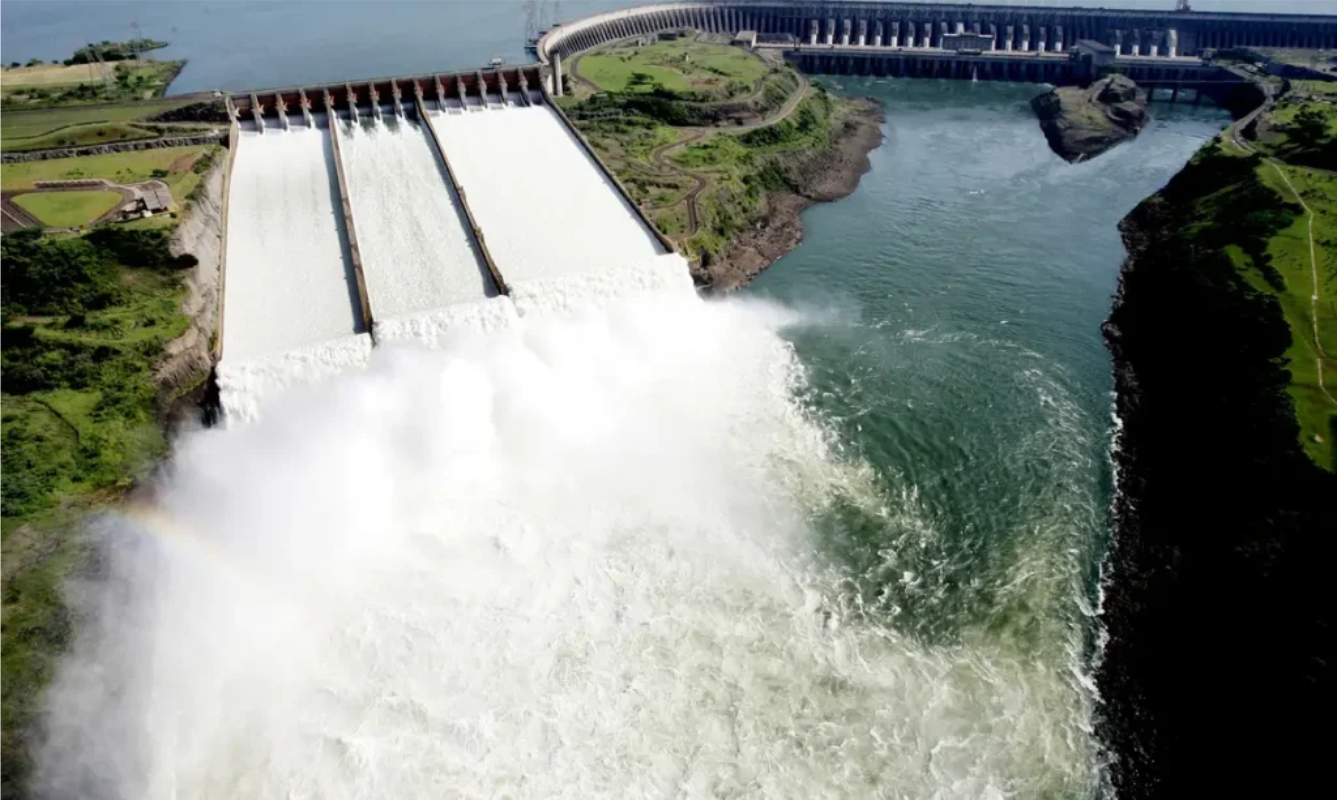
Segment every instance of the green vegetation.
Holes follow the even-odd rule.
[[[120,192],[103,190],[78,191],[37,192],[16,196],[13,201],[48,226],[66,228],[87,225],[116,207],[121,198]]]
[[[15,111],[6,111],[0,118],[0,135],[3,139],[3,148],[7,150],[20,141],[53,134],[63,129],[81,125],[123,123],[148,119],[187,106],[188,102],[159,100],[111,106],[87,107],[71,107]]]
[[[1300,444],[1310,458],[1325,469],[1337,471],[1337,400],[1337,296],[1337,180],[1337,174],[1304,165],[1331,157],[1337,138],[1333,125],[1337,110],[1331,103],[1315,102],[1310,82],[1295,82],[1294,93],[1286,95],[1259,124],[1256,153],[1239,149],[1228,136],[1204,150],[1184,174],[1196,177],[1194,192],[1186,195],[1194,210],[1194,222],[1183,231],[1193,245],[1222,251],[1251,290],[1274,301],[1272,307],[1285,321],[1291,339],[1284,353],[1290,380],[1287,388],[1299,427]]]
[[[163,95],[169,84],[184,65],[183,61],[132,60],[118,62],[110,66],[106,64],[26,67],[4,69],[0,89],[0,105],[5,111],[30,107],[65,106],[125,102],[149,99]]]
[[[156,178],[167,184],[177,205],[183,206],[192,199],[203,175],[212,164],[221,148],[216,145],[199,145],[17,163],[0,165],[0,187],[7,191],[18,191],[34,188],[35,182],[44,181],[100,178],[123,184],[130,184]],[[169,223],[157,222],[143,227],[157,227]]]
[[[108,40],[76,50],[72,58],[65,63],[76,64],[103,61],[115,61],[138,58],[145,52],[166,47],[167,42],[143,38],[137,38],[121,42],[113,42]]]
[[[658,87],[680,95],[692,94],[696,100],[704,102],[737,98],[753,91],[757,82],[771,70],[767,64],[749,52],[740,48],[700,43],[682,39],[674,41],[658,42],[647,46],[616,48],[593,53],[582,58],[579,65],[580,74],[605,92],[650,93]]]
[[[679,242],[684,254],[707,263],[722,256],[738,233],[765,213],[767,192],[798,190],[804,179],[798,174],[809,155],[827,146],[846,112],[844,103],[822,90],[810,91],[801,77],[788,67],[770,63],[740,48],[682,40],[641,47],[624,47],[585,54],[573,66],[573,71],[605,92],[580,91],[562,102],[565,111],[660,229]]]
[[[78,535],[83,515],[127,491],[165,450],[151,370],[168,342],[185,332],[188,322],[180,313],[181,270],[194,264],[193,257],[170,258],[166,232],[100,228],[83,237],[55,237],[28,230],[0,237],[4,333],[0,345],[4,377],[0,503],[3,522],[3,787],[5,797],[17,792],[29,767],[27,748],[34,734],[31,723],[58,656],[68,641],[72,625],[60,594],[63,580],[88,561],[87,543]]]
[[[1,146],[5,152],[14,152],[84,146],[153,138],[158,136],[157,132],[122,123],[96,123],[88,125],[71,126],[46,135],[4,142]]]

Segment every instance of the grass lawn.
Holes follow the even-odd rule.
[[[47,225],[54,227],[74,227],[88,224],[114,208],[120,202],[121,194],[115,191],[101,190],[79,191],[36,192],[14,197],[14,202]]]
[[[747,83],[747,90],[770,70],[769,65],[742,48],[680,40],[639,47],[625,47],[596,52],[582,57],[578,66],[580,74],[606,91],[622,92],[629,91],[650,92],[658,84],[667,89],[680,92],[720,90],[735,82]],[[638,73],[646,75],[648,79],[633,78]]]
[[[0,135],[7,150],[10,141],[41,136],[70,126],[97,123],[127,122],[144,119],[189,104],[189,100],[163,101],[159,100],[115,105],[91,106],[75,106],[56,108],[28,110],[6,110],[0,117]]]
[[[106,80],[96,68],[82,65],[6,69],[0,76],[0,97],[6,110],[26,106],[61,106],[146,100],[164,94],[168,84],[184,62],[156,60],[121,60],[110,66]]]
[[[1285,292],[1270,292],[1277,296],[1292,334],[1292,344],[1287,352],[1292,379],[1290,389],[1301,430],[1302,443],[1307,453],[1321,466],[1337,471],[1337,455],[1332,442],[1337,430],[1337,407],[1318,386],[1317,361],[1319,354],[1314,341],[1315,311],[1317,315],[1318,339],[1324,353],[1324,383],[1329,393],[1337,397],[1337,176],[1322,171],[1271,163],[1261,166],[1259,174],[1264,183],[1294,203],[1295,196],[1277,172],[1281,169],[1315,215],[1313,232],[1316,244],[1318,303],[1310,302],[1314,289],[1308,234],[1308,215],[1299,215],[1291,226],[1270,240],[1268,250],[1285,283]],[[1264,292],[1270,288],[1253,282]]]
[[[103,178],[120,183],[134,183],[151,178],[154,170],[166,171],[183,155],[206,152],[213,145],[198,145],[108,154],[0,165],[0,185],[6,190],[30,189],[36,181],[88,178]],[[166,181],[171,185],[173,181],[170,174]]]
[[[112,63],[99,64],[91,62],[77,65],[47,64],[30,67],[6,67],[0,71],[0,90],[7,94],[25,87],[34,86],[68,85],[82,83],[99,82],[113,77]]]
[[[154,138],[158,136],[158,132],[123,123],[94,123],[90,124],[70,126],[39,136],[4,140],[0,147],[5,152],[12,152],[82,146]]]

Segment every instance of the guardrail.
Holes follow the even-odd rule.
[[[375,342],[374,321],[355,228],[350,198],[343,167],[339,139],[338,127],[339,119],[332,109],[327,109],[326,114],[331,140],[337,180],[349,247],[350,260],[353,269],[362,320],[366,330]]]
[[[471,234],[497,289],[501,294],[510,295],[510,289],[494,260],[487,246],[484,235],[469,205],[464,188],[458,179],[444,147],[431,123],[421,97],[415,95],[414,99],[416,111],[420,122],[427,130],[438,154],[441,158],[449,180],[459,200],[469,226]]]

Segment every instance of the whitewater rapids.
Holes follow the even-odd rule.
[[[913,513],[878,498],[866,467],[844,460],[827,429],[795,400],[804,372],[780,331],[798,318],[785,308],[742,301],[703,302],[686,289],[622,297],[603,306],[564,303],[561,314],[530,308],[502,330],[445,332],[433,350],[398,344],[377,349],[365,370],[275,400],[257,422],[198,434],[183,443],[152,510],[104,521],[105,575],[75,590],[75,607],[90,619],[51,692],[49,742],[41,753],[38,784],[43,796],[196,800],[209,798],[1082,797],[1091,786],[1090,702],[1066,640],[1024,651],[982,629],[948,642],[922,643],[860,606],[845,567],[824,552],[813,525],[836,496],[865,498],[888,514]]]

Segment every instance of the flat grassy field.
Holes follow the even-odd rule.
[[[0,187],[6,190],[31,189],[36,181],[90,178],[103,178],[120,183],[134,183],[152,178],[155,170],[169,171],[184,156],[196,155],[209,151],[212,145],[167,148],[21,163],[10,163],[0,166]],[[182,174],[173,190],[190,181]],[[172,186],[175,176],[170,173],[165,180]]]
[[[122,196],[117,191],[94,190],[84,191],[37,192],[15,196],[14,202],[47,225],[53,227],[74,227],[86,225],[116,207]]]
[[[40,136],[18,139],[7,139],[0,143],[0,151],[13,152],[93,145],[153,138],[158,136],[157,132],[123,123],[92,123],[94,124],[69,126]]]
[[[676,92],[721,90],[732,83],[746,84],[748,89],[769,71],[768,65],[744,49],[730,46],[680,40],[669,42],[660,42],[641,47],[623,47],[589,54],[579,60],[579,73],[605,91],[622,92],[650,92],[658,85]]]
[[[120,61],[107,65],[105,78],[97,66],[80,65],[9,68],[0,73],[0,98],[6,110],[26,106],[72,105],[143,100],[161,96],[184,62],[146,60]]]
[[[42,136],[67,127],[95,123],[129,122],[146,118],[188,104],[190,100],[156,101],[123,104],[26,110],[6,110],[0,117],[0,135],[7,150],[9,141]]]
[[[29,67],[7,67],[0,70],[0,92],[8,94],[26,87],[37,86],[69,85],[81,83],[97,82],[113,78],[112,63],[99,64],[91,62],[89,63],[66,66],[62,64],[47,64]]]

